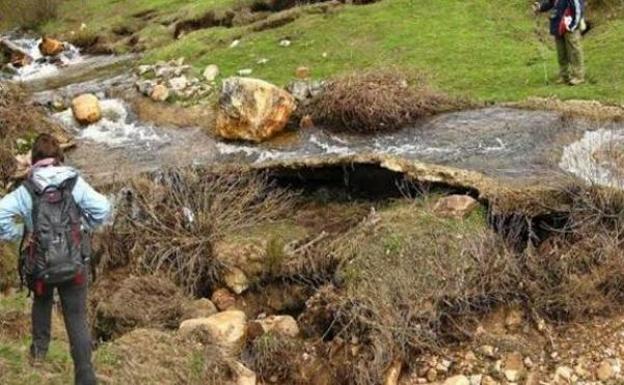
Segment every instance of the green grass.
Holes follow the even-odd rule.
[[[623,103],[624,72],[615,70],[624,66],[623,56],[617,53],[624,51],[624,20],[616,18],[604,19],[596,15],[598,25],[585,39],[589,83],[580,87],[570,87],[551,84],[558,72],[552,38],[547,35],[547,16],[534,17],[525,0],[513,0],[504,2],[485,0],[386,0],[369,6],[348,6],[323,14],[308,14],[283,27],[252,33],[248,27],[202,29],[191,33],[178,40],[173,40],[170,29],[158,23],[192,17],[214,8],[224,8],[242,3],[236,0],[215,0],[199,2],[180,0],[99,0],[95,1],[67,0],[64,6],[66,17],[45,26],[44,31],[57,32],[77,28],[83,22],[97,33],[108,33],[113,26],[134,25],[148,50],[144,61],[151,62],[184,56],[199,70],[212,63],[219,64],[224,76],[234,75],[241,68],[253,68],[253,76],[283,85],[293,78],[295,69],[303,65],[311,67],[314,78],[325,78],[341,73],[396,65],[409,71],[423,71],[435,87],[456,95],[468,96],[483,101],[513,101],[535,96],[569,99],[594,99],[615,103]],[[146,23],[130,15],[150,9],[156,10],[155,18]],[[285,49],[277,44],[284,38],[292,39],[293,45]],[[241,43],[237,48],[229,48],[230,43],[240,37]],[[256,64],[262,58],[269,59],[267,64]],[[118,50],[124,51],[125,47],[117,45]]]

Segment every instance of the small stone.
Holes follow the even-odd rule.
[[[205,298],[201,298],[193,301],[189,304],[185,306],[184,313],[182,317],[183,322],[184,320],[200,318],[207,318],[217,313],[218,311],[215,305],[209,299]]]
[[[426,373],[426,377],[427,381],[431,382],[435,382],[437,379],[437,370],[434,368],[430,368]]]
[[[154,81],[150,80],[146,80],[142,81],[140,80],[135,83],[136,89],[137,87],[138,92],[146,96],[150,96],[156,84]]]
[[[236,305],[236,298],[228,289],[222,288],[224,289],[218,289],[214,291],[211,300],[220,311],[224,311],[230,309]]]
[[[464,355],[464,359],[467,361],[473,361],[477,360],[477,357],[473,351],[469,351]]]
[[[263,319],[258,319],[249,323],[248,328],[252,337],[256,337],[266,333],[274,333],[283,336],[293,338],[297,337],[300,332],[297,322],[292,316],[286,315],[276,315],[274,316],[270,316]]]
[[[256,373],[239,362],[236,363],[235,371],[237,376],[236,385],[256,385],[257,381],[257,377]]]
[[[444,381],[443,385],[470,385],[470,383],[469,379],[465,376],[461,375],[459,375],[451,377]]]
[[[606,360],[601,362],[596,371],[596,375],[599,380],[604,382],[612,378],[615,375],[612,364],[608,361]]]
[[[203,76],[205,80],[209,82],[214,81],[217,77],[219,75],[220,71],[218,66],[214,64],[211,64],[206,67],[203,73]]]
[[[163,102],[167,100],[169,98],[170,94],[169,90],[166,86],[161,84],[158,84],[153,87],[150,97],[153,101],[159,102]]]
[[[443,217],[461,219],[466,217],[478,207],[479,203],[473,198],[467,195],[450,195],[450,196],[439,199],[434,206],[434,212]]]
[[[481,385],[499,385],[499,384],[495,379],[488,375],[487,375],[482,378]]]
[[[521,371],[507,369],[503,371],[503,373],[506,379],[510,382],[517,382],[521,377]]]
[[[449,369],[452,363],[450,360],[446,359],[442,359],[438,364],[436,367],[437,370],[441,372],[448,372]]]
[[[578,363],[575,367],[573,372],[581,378],[588,378],[591,374],[585,367],[582,363]]]
[[[186,88],[189,84],[188,78],[183,75],[170,79],[168,82],[170,88],[174,91],[180,91]]]
[[[403,365],[401,361],[397,360],[391,366],[388,370],[386,374],[386,379],[385,377],[384,385],[398,385],[399,378],[402,370]]]
[[[233,41],[232,42],[229,47],[232,48],[238,47],[240,45],[240,41],[241,40],[237,39]]]
[[[310,77],[311,76],[311,72],[309,67],[301,66],[297,68],[295,74],[298,79],[306,79]]]
[[[287,39],[284,39],[280,41],[279,44],[282,47],[287,47],[291,46],[292,42],[291,41]]]
[[[524,360],[523,362],[526,367],[530,369],[531,368],[534,366],[534,363],[531,358],[527,356]]]
[[[245,69],[241,69],[236,73],[240,76],[248,76],[252,74],[253,72],[253,70],[249,68]]]
[[[262,58],[257,61],[257,64],[262,65],[266,64],[270,61],[266,58]]]
[[[482,383],[483,375],[479,374],[475,375],[473,375],[469,376],[470,385],[481,385]]]
[[[517,352],[513,352],[506,355],[505,358],[504,366],[505,370],[510,370],[519,372],[524,370],[524,366],[523,357],[521,353]]]
[[[564,384],[569,383],[573,375],[573,370],[570,368],[566,366],[561,366],[556,369],[554,379],[556,383],[560,384]]]
[[[149,72],[154,70],[154,67],[151,65],[139,65],[137,68],[137,74],[141,76],[146,74]]]
[[[484,345],[480,347],[479,346],[478,352],[482,355],[486,357],[494,359],[495,357],[496,359],[495,349],[493,346],[489,345]]]
[[[228,288],[238,295],[242,294],[242,293],[248,289],[250,284],[249,280],[245,274],[242,270],[236,267],[232,267],[227,272],[224,277],[224,282]]]

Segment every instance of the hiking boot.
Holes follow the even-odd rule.
[[[32,346],[31,344],[29,357],[31,365],[35,367],[41,366],[47,354],[47,350],[38,349],[33,344]]]
[[[572,78],[574,79],[569,79],[571,80],[567,83],[571,86],[575,86],[583,84],[585,81],[582,79]]]

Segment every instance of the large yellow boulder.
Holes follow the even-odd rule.
[[[237,77],[233,77],[224,80],[220,98],[217,116],[216,129],[217,134],[226,139],[238,139],[256,142],[260,142],[268,139],[283,131],[292,113],[296,108],[295,99],[286,91],[267,82],[258,79]]]
[[[71,104],[73,115],[78,122],[83,125],[88,125],[96,122],[100,120],[102,116],[101,106],[97,97],[92,94],[83,94],[73,99]]]

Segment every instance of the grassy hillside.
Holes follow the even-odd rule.
[[[518,100],[531,96],[554,96],[564,99],[578,98],[620,103],[624,102],[624,73],[615,69],[624,67],[624,58],[616,52],[624,52],[624,20],[593,15],[597,25],[585,38],[589,84],[574,88],[551,84],[558,74],[553,41],[547,34],[547,19],[545,15],[536,18],[530,11],[526,0],[497,1],[481,0],[466,1],[460,0],[388,0],[365,6],[342,6],[327,12],[307,14],[284,26],[255,33],[250,26],[205,28],[187,34],[177,40],[173,38],[173,27],[176,22],[201,15],[211,9],[224,9],[242,5],[243,1],[215,0],[200,2],[151,0],[99,0],[95,1],[69,0],[63,3],[60,19],[45,26],[44,31],[64,34],[85,22],[89,31],[116,40],[115,49],[121,52],[128,49],[111,30],[116,29],[137,37],[147,50],[145,61],[151,61],[185,56],[198,70],[211,63],[219,64],[224,75],[231,75],[241,68],[253,68],[254,75],[283,85],[289,80],[298,66],[310,66],[315,77],[324,78],[338,73],[366,68],[394,65],[426,73],[435,85],[444,90],[488,101]],[[287,38],[293,42],[290,47],[281,47],[278,42]],[[148,10],[154,11],[147,21],[140,17]],[[241,39],[240,46],[229,48],[234,39]],[[258,64],[259,59],[268,59],[267,64]]]

